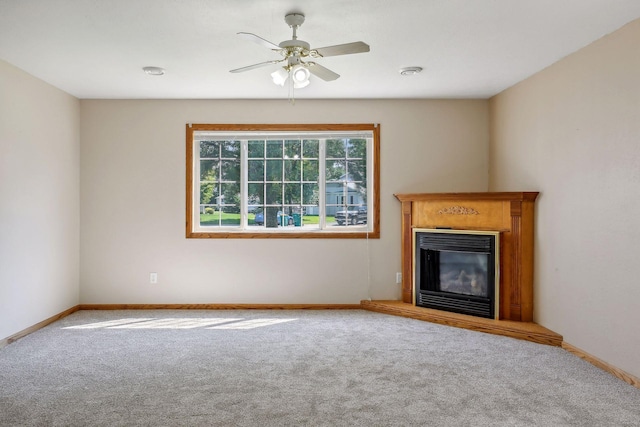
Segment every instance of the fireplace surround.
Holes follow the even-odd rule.
[[[499,277],[494,318],[498,320],[509,320],[527,322],[533,322],[533,257],[534,235],[534,206],[538,192],[485,192],[483,193],[415,193],[394,195],[402,204],[402,249],[402,299],[404,303],[415,304],[414,280],[413,276],[414,258],[413,234],[415,229],[449,229],[459,231],[491,231],[499,233],[499,269],[497,273]]]

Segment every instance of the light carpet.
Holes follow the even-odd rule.
[[[0,425],[5,426],[640,426],[640,390],[559,348],[415,320],[359,310],[309,310],[275,311],[247,310],[134,310],[126,311],[79,311],[0,350]]]

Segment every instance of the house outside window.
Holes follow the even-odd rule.
[[[187,125],[187,223],[186,237],[191,238],[244,238],[276,237],[341,238],[379,237],[379,126],[368,124],[348,125]]]

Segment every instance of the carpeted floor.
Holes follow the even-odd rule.
[[[0,426],[627,426],[640,426],[640,391],[559,348],[365,311],[258,311],[250,310],[208,311],[151,310],[145,311],[79,311],[0,350]]]

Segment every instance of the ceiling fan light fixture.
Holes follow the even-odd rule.
[[[302,65],[295,65],[290,72],[295,88],[301,88],[306,87],[309,83],[310,73],[308,69]]]
[[[290,13],[285,16],[285,21],[292,29],[292,36],[290,40],[285,40],[278,45],[252,33],[242,32],[237,33],[241,37],[258,44],[280,54],[282,59],[266,61],[243,67],[230,70],[231,73],[238,73],[275,64],[286,63],[279,69],[270,74],[275,85],[288,87],[290,101],[293,103],[295,89],[303,88],[309,85],[311,74],[324,81],[332,81],[338,79],[340,75],[314,62],[306,62],[302,60],[310,57],[315,59],[319,58],[368,52],[370,51],[369,45],[361,41],[312,49],[308,42],[298,39],[297,31],[306,19],[303,13]]]
[[[305,82],[300,83],[294,82],[294,88],[296,89],[303,88],[309,85],[310,82],[308,80]]]
[[[283,68],[279,68],[279,69],[272,73],[271,74],[272,79],[274,83],[275,84],[283,87],[289,75],[285,69]]]

